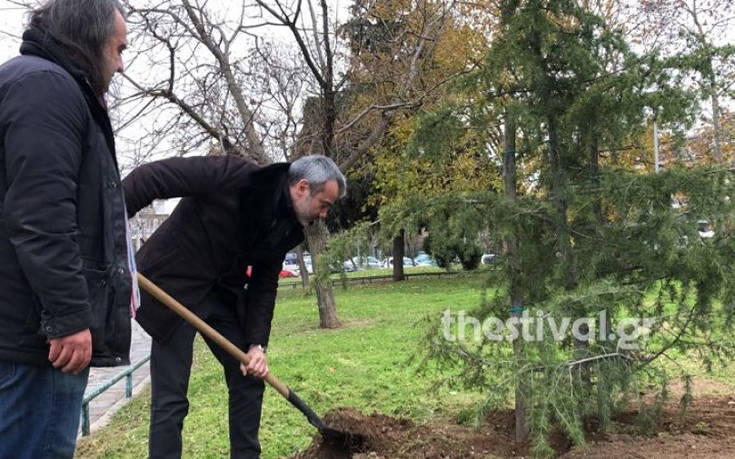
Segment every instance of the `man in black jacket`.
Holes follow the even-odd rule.
[[[116,0],[52,0],[33,12],[18,56],[0,66],[0,280],[0,458],[73,457],[82,400],[87,381],[88,365],[109,366],[128,364],[132,281],[128,256],[125,209],[115,154],[113,135],[103,97],[115,72],[122,70],[121,51],[126,47],[126,31],[122,8]]]
[[[223,367],[229,392],[229,417],[231,452],[233,458],[258,458],[260,453],[258,434],[264,385],[262,379],[268,371],[265,353],[269,337],[279,273],[286,253],[303,240],[302,227],[325,217],[331,205],[345,193],[345,179],[333,161],[323,156],[307,156],[292,162],[259,167],[233,155],[188,158],[175,158],[152,163],[137,168],[123,182],[130,217],[154,199],[184,196],[173,213],[150,238],[138,253],[138,267],[141,272],[203,319],[236,345],[248,352],[252,362],[241,372],[239,362],[205,338],[211,350]],[[149,453],[151,458],[179,458],[181,454],[181,429],[188,410],[187,394],[195,329],[145,293],[135,319],[152,335],[151,367],[152,393]],[[250,265],[250,278],[245,274]]]

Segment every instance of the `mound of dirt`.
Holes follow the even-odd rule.
[[[518,453],[512,440],[513,414],[511,410],[494,413],[482,427],[475,430],[452,423],[417,425],[408,419],[398,419],[379,414],[365,415],[352,408],[340,408],[325,414],[324,419],[328,426],[351,434],[362,441],[346,444],[333,444],[317,435],[308,449],[295,456],[294,459],[378,459],[423,458],[427,459],[476,457],[481,458],[504,457],[515,457]]]
[[[294,459],[423,459],[496,458],[529,457],[528,444],[516,445],[513,440],[514,416],[511,410],[498,411],[491,414],[479,428],[473,429],[450,422],[418,425],[409,420],[394,418],[379,414],[365,415],[352,408],[340,408],[325,415],[324,420],[330,427],[353,434],[351,444],[332,444],[317,435],[308,449],[298,454]],[[637,411],[631,410],[614,418],[612,433],[594,433],[594,423],[590,423],[591,430],[587,444],[574,447],[559,430],[552,435],[552,444],[560,458],[591,458],[612,459],[662,457],[671,458],[685,457],[698,458],[735,458],[735,397],[705,396],[695,400],[684,418],[679,417],[678,406],[674,403],[667,404],[659,421],[653,430],[653,435],[643,436],[636,424]]]
[[[614,419],[614,433],[605,433],[595,436],[585,445],[576,446],[563,457],[566,458],[594,458],[617,459],[640,458],[672,458],[731,459],[735,457],[735,396],[703,396],[696,398],[694,402],[688,409],[685,418],[681,416],[678,407],[673,402],[667,405],[652,434],[647,436],[639,434],[639,429],[635,422],[638,412],[634,410],[622,414]]]

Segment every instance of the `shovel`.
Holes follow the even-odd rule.
[[[244,352],[172,297],[140,273],[137,273],[138,284],[148,293],[172,310],[189,323],[202,334],[215,342],[244,365],[249,363],[250,357]],[[345,446],[349,446],[362,443],[361,435],[338,430],[327,426],[323,421],[304,401],[299,398],[295,392],[269,372],[264,379],[270,385],[295,407],[304,414],[310,424],[317,428],[324,439],[330,443]]]

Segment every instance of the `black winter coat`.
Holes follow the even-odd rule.
[[[212,291],[227,292],[238,315],[248,344],[267,345],[275,301],[279,273],[286,253],[303,240],[303,232],[292,207],[287,181],[288,163],[260,167],[235,156],[208,156],[206,157],[176,158],[150,163],[136,169],[123,180],[128,212],[132,216],[155,199],[185,196],[168,219],[159,227],[137,254],[138,270],[152,281],[195,313],[205,296]],[[135,318],[156,341],[164,341],[183,321],[166,307],[141,290],[142,304]],[[246,277],[247,266],[252,266],[251,279]]]
[[[129,365],[131,279],[126,256],[125,209],[109,119],[83,76],[70,66],[58,47],[44,39],[40,32],[27,31],[24,35],[21,55],[0,66],[0,286],[0,360],[49,366],[47,338],[62,337],[90,327],[93,341],[92,366]]]

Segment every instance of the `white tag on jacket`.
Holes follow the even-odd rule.
[[[135,318],[137,310],[141,302],[140,297],[140,293],[137,278],[137,269],[135,259],[135,252],[131,237],[131,234],[128,220],[126,218],[125,220],[127,251],[127,261],[132,283],[130,308],[131,310],[131,317]]]

